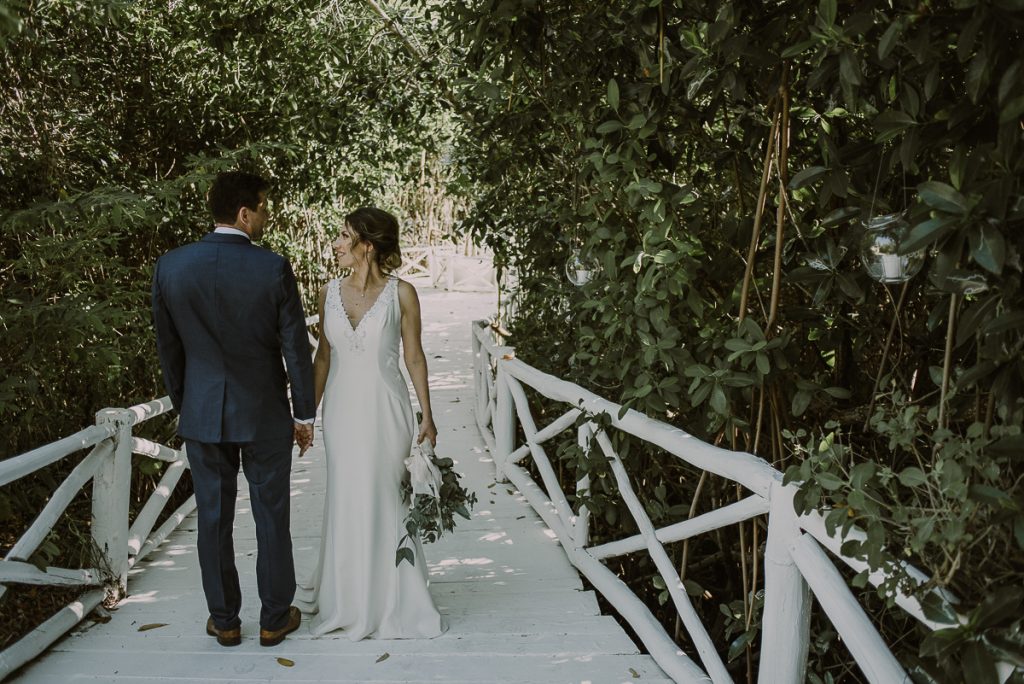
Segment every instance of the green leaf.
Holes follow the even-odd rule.
[[[812,398],[810,391],[802,390],[795,393],[793,397],[791,409],[794,416],[797,417],[802,415],[808,407]]]
[[[1016,503],[1006,492],[991,486],[978,483],[970,484],[969,491],[969,495],[971,499],[995,507],[1002,509],[1012,509],[1016,508]]]
[[[830,471],[823,471],[815,474],[815,481],[823,488],[829,491],[834,491],[840,489],[845,483],[845,481]]]
[[[981,225],[971,257],[981,266],[995,275],[1001,275],[1006,257],[1006,248],[1003,235],[996,226],[986,220]]]
[[[626,127],[631,130],[636,130],[641,128],[647,123],[648,119],[645,115],[641,113],[637,113],[631,118]]]
[[[952,217],[940,217],[928,220],[913,227],[909,234],[900,244],[898,250],[899,254],[907,254],[924,248],[943,237],[956,222]]]
[[[602,123],[596,128],[596,132],[600,134],[605,134],[620,130],[624,127],[621,122],[617,120],[610,120]]]
[[[822,227],[830,227],[845,223],[860,213],[860,209],[856,207],[848,206],[836,209],[825,216],[822,220]]]
[[[918,193],[922,201],[929,206],[935,209],[949,213],[958,214],[964,214],[967,209],[967,201],[960,193],[950,186],[944,183],[936,181],[927,181],[917,186]]]
[[[927,481],[927,476],[923,471],[916,467],[908,467],[901,471],[899,475],[899,480],[902,485],[909,487],[919,486]]]
[[[987,52],[984,50],[980,50],[975,55],[968,66],[966,78],[967,89],[968,95],[972,103],[977,103],[982,92],[985,88],[989,79],[989,62],[987,58]]]
[[[856,465],[851,471],[851,484],[854,489],[859,489],[863,487],[865,483],[873,477],[876,471],[876,465],[872,462],[865,462]]]
[[[780,58],[787,59],[794,57],[804,52],[810,48],[820,43],[819,38],[810,38],[797,43],[787,48],[780,54]]]
[[[979,641],[969,641],[961,651],[961,665],[964,681],[973,684],[1000,684],[1000,679],[998,675],[994,658],[990,655]]]
[[[922,640],[920,648],[920,655],[924,657],[942,657],[947,653],[961,646],[965,639],[965,631],[958,627],[952,627],[952,628],[937,630],[928,635]],[[927,610],[925,610],[926,617],[933,618],[929,616]]]
[[[1018,668],[1024,667],[1024,643],[1022,643],[1018,633],[1016,639],[1012,638],[1008,638],[996,633],[989,631],[985,636],[985,641],[989,644],[990,650],[997,659]],[[1019,678],[1016,684],[1020,684]]]
[[[942,624],[958,625],[958,617],[956,612],[950,604],[936,592],[932,591],[924,595],[920,600],[921,607],[925,617],[934,622]],[[936,631],[934,635],[941,635],[940,641],[955,640],[962,637],[962,633],[958,626],[949,629]],[[922,644],[922,656],[924,654]]]
[[[607,88],[607,102],[610,107],[617,112],[619,104],[619,87],[616,80],[613,78],[609,80]]]
[[[396,559],[395,563],[396,567],[400,565],[403,560],[408,561],[410,565],[415,565],[415,557],[412,548],[408,547],[403,547],[396,550]]]
[[[767,355],[763,353],[758,353],[755,357],[755,364],[759,372],[763,375],[768,375],[771,369],[770,361]]]
[[[879,59],[883,60],[887,58],[897,44],[897,40],[902,32],[903,28],[903,22],[898,20],[892,23],[887,29],[880,40],[878,48],[878,55]]]
[[[1024,435],[1014,435],[1004,436],[988,446],[987,450],[995,455],[1003,457],[1011,457],[1018,456],[1024,452]]]
[[[749,644],[753,641],[757,634],[757,630],[751,629],[741,634],[730,644],[726,661],[730,662],[739,657],[745,650]]]
[[[897,110],[890,110],[880,114],[873,120],[873,124],[877,129],[881,131],[900,130],[917,124],[916,119],[905,112]]]
[[[818,9],[819,15],[826,26],[830,27],[835,24],[837,13],[837,0],[820,0]]]
[[[724,390],[717,384],[715,384],[711,391],[710,400],[710,406],[715,412],[721,415],[727,415],[728,411],[728,402]]]
[[[862,81],[860,64],[855,53],[851,50],[847,49],[840,53],[839,59],[841,80],[846,84],[852,86],[859,85]]]
[[[1021,604],[1024,599],[1024,588],[1016,585],[1005,585],[996,590],[991,590],[974,610],[970,613],[970,623],[977,629],[987,629],[1003,625],[1020,617]]]
[[[1017,121],[1024,115],[1024,94],[1015,98],[1002,107],[1000,112],[999,123],[1002,125]]]
[[[800,171],[791,178],[789,185],[789,189],[798,189],[807,186],[825,174],[829,170],[825,167],[821,166],[811,166]]]
[[[1018,309],[1014,309],[1001,314],[984,325],[982,329],[985,334],[996,334],[1024,327],[1024,310]]]
[[[722,344],[727,350],[735,352],[746,352],[751,350],[751,346],[749,342],[741,338],[729,338]]]
[[[957,380],[956,385],[957,389],[963,389],[971,387],[980,380],[992,374],[998,367],[995,362],[989,360],[985,360],[973,366],[965,371]]]

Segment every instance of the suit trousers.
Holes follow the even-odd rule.
[[[198,515],[198,551],[203,587],[210,614],[217,629],[233,629],[240,625],[241,594],[235,560],[232,534],[237,495],[238,472],[240,463],[248,483],[257,541],[256,568],[258,591],[261,602],[260,627],[275,631],[287,624],[288,610],[295,593],[295,577],[290,530],[290,480],[292,439],[290,435],[286,438],[245,443],[205,443],[185,439],[187,457],[191,468]]]

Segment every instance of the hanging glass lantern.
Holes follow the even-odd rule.
[[[909,227],[901,213],[871,217],[865,224],[866,229],[861,240],[861,260],[867,272],[872,278],[882,283],[895,284],[906,282],[920,271],[924,260],[924,251],[920,250],[905,254],[898,253],[899,246],[908,233]]]
[[[584,255],[579,248],[574,248],[570,253],[565,266],[565,271],[568,281],[578,287],[585,285],[595,276],[597,271],[600,269],[600,265],[596,258]]]

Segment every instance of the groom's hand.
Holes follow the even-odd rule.
[[[309,448],[313,446],[313,424],[294,423],[294,438],[300,449],[299,457],[301,458]]]

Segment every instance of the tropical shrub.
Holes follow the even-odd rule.
[[[876,567],[890,559],[911,561],[959,599],[956,610],[970,618],[964,628],[928,635],[885,606],[900,579],[878,588],[882,633],[921,681],[995,680],[994,661],[1024,663],[1019,590],[1024,562],[1024,498],[1019,487],[1024,409],[1024,302],[1021,292],[1024,67],[1020,55],[1024,8],[1017,0],[985,2],[754,2],[747,0],[589,4],[527,0],[475,0],[448,4],[440,13],[456,40],[452,59],[467,137],[488,142],[484,148],[465,147],[461,162],[482,189],[467,224],[521,280],[509,326],[519,358],[712,442],[755,452],[800,483],[799,508],[825,508],[833,528],[862,527],[868,539],[845,549]],[[764,526],[756,521],[691,544],[689,564],[716,556],[718,564],[686,575],[699,609],[737,672],[755,672],[760,578],[755,573]],[[644,490],[652,518],[671,521],[737,496],[726,483],[709,482],[649,449],[623,442],[628,466]],[[891,213],[908,223],[890,259],[924,263],[919,275],[889,273],[903,282],[880,285],[862,265],[868,223]],[[605,525],[594,530],[599,540],[626,536],[632,525],[603,480],[587,501]],[[818,631],[810,677],[816,681],[853,678],[824,629]],[[638,558],[618,570],[652,606],[661,598],[651,568]],[[568,444],[561,452],[567,485],[593,464]],[[578,259],[593,275],[581,288],[566,281],[566,263]],[[864,574],[849,578],[855,587],[866,586]]]

